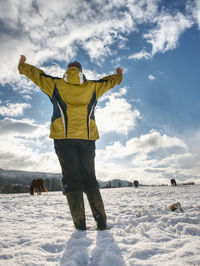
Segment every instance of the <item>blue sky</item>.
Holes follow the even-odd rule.
[[[128,180],[139,179],[142,184],[168,184],[171,177],[175,177],[180,182],[192,181],[199,182],[200,164],[200,93],[200,70],[199,66],[200,58],[200,0],[169,1],[149,0],[105,0],[87,1],[45,0],[41,1],[21,0],[8,0],[0,3],[0,45],[1,49],[0,60],[1,69],[0,80],[0,168],[34,171],[55,172],[60,172],[60,167],[53,148],[53,141],[48,137],[52,108],[49,98],[26,78],[19,75],[17,67],[20,55],[24,54],[27,58],[27,62],[44,70],[47,74],[62,77],[68,63],[73,60],[81,62],[85,74],[88,79],[98,79],[104,76],[115,72],[116,67],[122,67],[124,71],[124,78],[122,83],[107,93],[100,99],[96,108],[96,119],[101,137],[96,143],[96,166],[97,178],[103,180],[118,178]]]

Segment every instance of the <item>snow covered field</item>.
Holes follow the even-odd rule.
[[[59,192],[53,192],[46,194],[31,196],[27,194],[16,194],[0,195],[0,261],[0,265],[6,266],[25,265],[63,265],[74,266],[79,265],[102,266],[149,265],[166,266],[200,265],[200,186],[187,186],[183,187],[150,187],[106,189],[101,190],[107,213],[110,230],[102,231],[95,230],[95,224],[86,200],[86,210],[88,231],[82,232],[74,230],[65,197]],[[181,203],[184,212],[178,211],[172,212],[168,209],[169,205],[177,201]]]

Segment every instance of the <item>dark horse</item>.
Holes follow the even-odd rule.
[[[44,181],[41,177],[40,179],[33,179],[30,186],[30,194],[33,195],[34,195],[34,192],[37,192],[38,195],[41,195],[42,188],[45,192],[49,192],[48,191],[45,187],[44,185]]]
[[[171,185],[173,186],[177,186],[176,181],[175,179],[171,179]]]
[[[134,180],[133,184],[135,188],[138,188],[139,184],[138,180]]]

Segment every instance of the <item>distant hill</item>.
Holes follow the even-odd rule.
[[[0,185],[1,183],[1,179],[13,179],[20,182],[26,183],[28,182],[29,184],[31,180],[37,178],[49,179],[56,178],[61,179],[62,177],[62,175],[58,173],[52,173],[38,172],[34,172],[18,170],[5,170],[0,168]]]

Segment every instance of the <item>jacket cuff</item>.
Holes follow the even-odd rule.
[[[23,73],[23,69],[25,65],[25,63],[21,63],[23,64],[19,64],[18,67],[19,73],[22,74]]]

